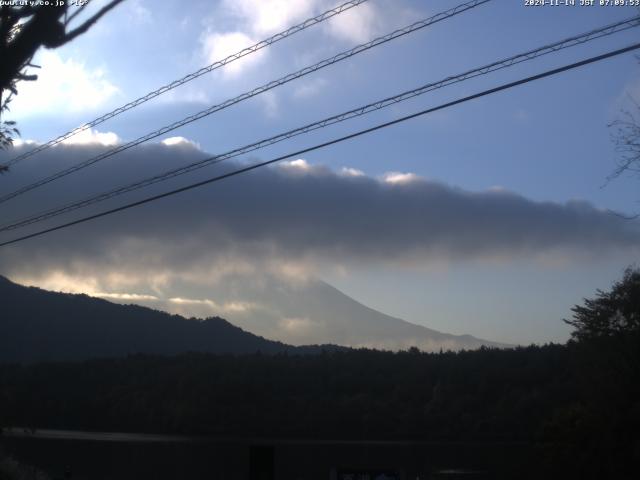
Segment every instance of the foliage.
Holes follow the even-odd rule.
[[[9,147],[13,144],[14,136],[19,136],[19,130],[15,127],[16,121],[0,121],[0,149],[5,149]],[[7,167],[4,166],[0,167],[0,172],[6,171]]]
[[[14,97],[17,93],[16,82],[19,80],[29,80],[34,78],[23,71],[0,88],[0,149],[6,149],[12,145],[14,140],[14,136],[19,136],[20,132],[15,126],[15,121],[9,121],[1,120],[4,113],[9,111],[9,105]],[[22,27],[18,20],[12,19],[5,13],[10,10],[8,6],[3,6],[1,11],[0,20],[0,42],[2,42],[2,52],[6,51],[7,47],[14,41],[16,36],[20,31]],[[6,172],[8,167],[0,165],[0,173]],[[9,90],[9,96],[3,96],[5,90]]]
[[[625,272],[623,279],[615,283],[610,292],[597,291],[596,298],[584,300],[584,306],[577,305],[572,308],[573,314],[573,320],[563,320],[575,329],[572,333],[572,338],[578,341],[584,341],[602,337],[618,336],[629,333],[640,333],[640,269],[628,268]]]
[[[0,450],[0,480],[48,480],[49,478],[45,473],[33,467],[22,464],[11,457],[4,455]]]
[[[2,120],[0,123],[0,149],[6,149],[13,144],[14,136],[19,136],[20,134],[19,130],[15,127],[16,123],[15,121],[6,121]],[[2,112],[10,110],[8,106],[12,98],[8,98],[5,102],[1,102],[0,98],[0,117]],[[6,166],[0,165],[0,173],[4,173],[8,169]]]

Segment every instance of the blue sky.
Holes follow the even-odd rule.
[[[628,54],[474,101],[305,156],[307,164],[338,171],[344,167],[357,169],[370,178],[380,178],[392,172],[406,173],[467,192],[508,191],[535,202],[587,202],[599,210],[640,211],[637,178],[620,178],[602,187],[616,163],[608,125],[630,106],[628,95],[640,98],[640,71],[638,60]],[[182,2],[127,0],[85,35],[62,49],[41,52],[35,60],[42,65],[41,80],[21,87],[10,116],[18,121],[24,140],[45,141],[153,89],[245,46],[337,4],[326,0],[251,0],[191,1],[187,9]],[[233,107],[166,136],[185,136],[207,152],[218,153],[338,112],[637,14],[637,9],[622,7],[525,7],[521,1],[497,0]],[[373,258],[359,263],[316,261],[313,272],[372,308],[447,332],[471,334],[500,341],[525,343],[566,340],[569,332],[559,319],[570,315],[570,307],[599,288],[606,289],[636,257],[637,250],[624,247],[573,256],[565,250],[468,257],[429,258],[391,263]],[[315,26],[233,66],[214,72],[98,127],[98,131],[126,141],[379,35],[456,5],[451,1],[373,0],[322,25]],[[254,153],[251,159],[266,159],[516,79],[633,43],[639,39],[637,28],[419,97],[401,105]],[[28,273],[15,271],[16,277],[45,285],[46,271],[33,264]],[[108,162],[128,179],[121,159]],[[38,163],[37,157],[24,161]]]

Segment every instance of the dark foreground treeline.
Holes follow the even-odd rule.
[[[41,428],[197,434],[231,437],[271,437],[343,439],[387,439],[477,442],[529,442],[544,450],[545,461],[586,471],[610,475],[639,461],[640,453],[640,337],[634,334],[564,345],[433,354],[414,351],[395,353],[364,350],[302,356],[280,355],[224,356],[189,354],[172,357],[144,356],[70,363],[0,366],[0,423]]]

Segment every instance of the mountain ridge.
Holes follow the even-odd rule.
[[[139,353],[172,355],[192,351],[214,353],[240,354],[260,352],[267,353],[318,353],[324,349],[340,349],[334,345],[293,346],[252,334],[219,317],[210,317],[203,320],[185,317],[134,304],[121,305],[87,295],[53,292],[36,287],[29,287],[17,284],[0,275],[0,298],[2,302],[2,316],[0,320],[0,362],[12,362],[25,363],[45,361],[85,360],[91,358],[122,356]]]

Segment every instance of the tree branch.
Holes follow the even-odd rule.
[[[101,9],[94,15],[77,28],[65,34],[60,43],[59,44],[47,45],[51,48],[60,46],[72,40],[78,36],[84,33],[103,16],[109,11],[122,2],[124,0],[112,0],[111,2]],[[74,15],[77,13],[76,11]]]
[[[67,25],[80,13],[91,3],[87,2],[76,9],[73,14],[72,14],[67,18],[65,22],[65,26]]]

